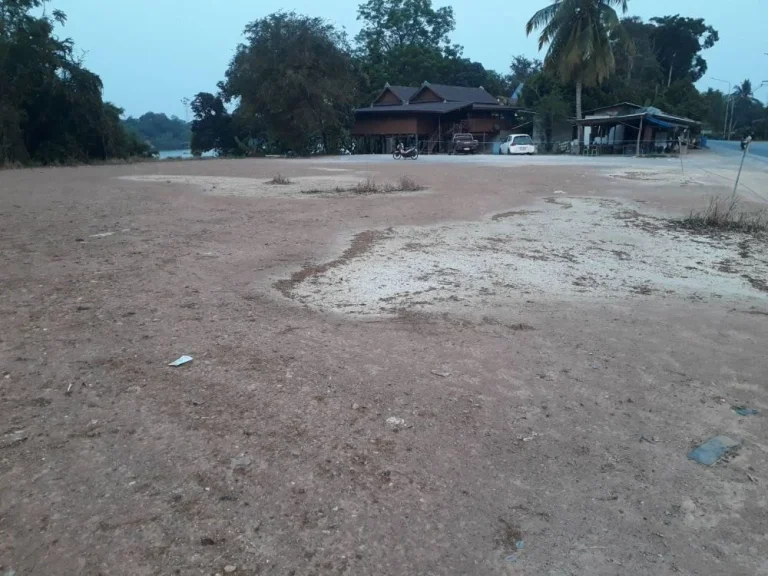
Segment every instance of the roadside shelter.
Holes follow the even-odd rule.
[[[670,114],[654,107],[645,107],[626,102],[588,111],[583,119],[575,121],[576,125],[583,127],[583,150],[597,154],[633,154],[637,155],[675,153],[679,152],[680,143],[686,147],[689,143],[697,142],[701,134],[701,123],[691,119]]]

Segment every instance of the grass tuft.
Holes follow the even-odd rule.
[[[274,176],[272,180],[268,181],[267,184],[274,185],[288,185],[292,183],[290,179],[285,177],[280,173],[279,173]]]
[[[402,192],[412,192],[425,190],[426,186],[421,185],[412,178],[408,176],[401,176],[395,184],[390,182],[380,185],[374,179],[370,177],[365,180],[349,186],[338,186],[329,190],[314,189],[301,191],[304,194],[326,194],[330,193],[362,195],[383,194]]]
[[[692,212],[686,217],[673,222],[678,226],[692,231],[703,232],[719,231],[724,232],[739,232],[757,234],[768,232],[768,215],[765,210],[747,212],[740,209],[740,199],[734,195],[727,199],[716,196],[711,199],[706,209],[702,211]]]

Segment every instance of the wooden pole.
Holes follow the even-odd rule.
[[[638,133],[636,147],[636,156],[640,156],[640,146],[641,138],[643,127],[643,123],[644,117],[641,116],[641,118]]]

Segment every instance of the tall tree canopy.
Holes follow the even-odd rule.
[[[278,12],[249,24],[245,31],[247,41],[239,46],[226,73],[226,79],[221,85],[223,96],[228,102],[237,99],[239,105],[237,114],[247,123],[257,124],[266,130],[275,149],[306,153],[321,150],[327,152],[338,150],[345,140],[345,128],[349,123],[357,97],[357,77],[346,36],[324,20],[285,12]]]
[[[425,81],[436,83],[478,87],[482,86],[492,93],[500,95],[509,90],[508,80],[496,72],[485,69],[483,65],[463,57],[463,47],[451,43],[450,36],[456,26],[452,7],[434,8],[431,0],[367,0],[358,8],[358,18],[362,23],[362,29],[356,37],[357,48],[356,53],[362,75],[362,94],[369,100],[386,82],[402,85],[419,86]]]
[[[0,164],[16,162],[39,162],[44,163],[82,161],[147,154],[149,149],[135,135],[126,133],[119,120],[122,110],[102,100],[102,83],[99,77],[85,68],[73,54],[75,44],[69,39],[60,39],[54,35],[54,25],[67,22],[64,13],[58,10],[38,16],[34,13],[45,4],[44,0],[0,0]]]
[[[702,78],[706,72],[707,66],[706,62],[700,54],[702,50],[710,48],[719,40],[718,32],[711,26],[706,25],[702,18],[691,18],[676,16],[653,17],[650,21],[656,25],[652,30],[650,34],[659,63],[665,71],[668,87],[673,81],[689,77],[694,83]]]
[[[596,85],[603,81],[614,71],[615,65],[611,37],[619,34],[620,21],[614,7],[618,7],[624,13],[628,10],[627,0],[553,0],[552,4],[536,12],[526,25],[526,33],[530,34],[535,30],[540,30],[539,41],[539,50],[548,45],[545,61],[546,67],[557,75],[563,83],[574,82],[576,89],[576,118],[582,119],[582,86],[587,85]]]

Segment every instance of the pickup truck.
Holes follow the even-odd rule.
[[[454,154],[475,154],[479,144],[470,133],[460,133],[458,134],[454,134],[452,141],[452,146],[449,153]]]

